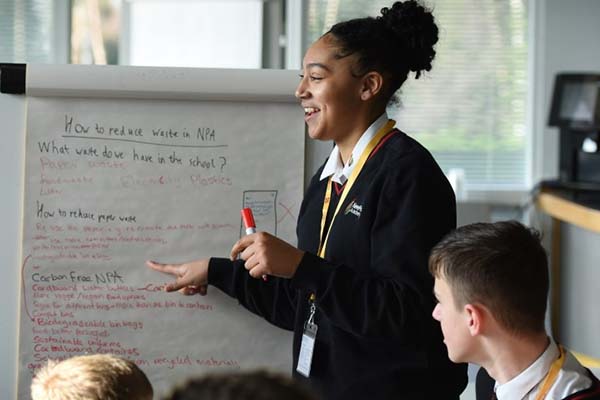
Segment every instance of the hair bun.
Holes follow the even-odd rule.
[[[410,71],[416,72],[416,78],[418,79],[422,71],[428,71],[432,68],[431,64],[434,58],[436,53],[433,47],[438,42],[438,28],[430,11],[414,0],[404,1],[405,2],[398,1],[393,4],[391,8],[385,7],[381,9],[381,15],[378,19],[388,31],[393,33],[391,44],[392,48],[391,51],[400,51],[405,57],[405,63]]]

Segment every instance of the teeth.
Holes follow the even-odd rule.
[[[319,111],[319,109],[318,108],[310,107],[304,107],[304,112],[309,115],[315,112]]]

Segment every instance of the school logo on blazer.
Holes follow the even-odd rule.
[[[344,211],[344,215],[346,215],[350,213],[354,215],[359,218],[361,216],[362,210],[362,205],[360,205],[356,203],[356,199],[353,199],[348,205]]]

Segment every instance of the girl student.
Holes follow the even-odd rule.
[[[430,315],[434,307],[433,280],[428,271],[428,256],[431,249],[456,223],[455,196],[444,175],[428,151],[416,141],[395,127],[395,122],[387,117],[386,106],[411,73],[417,78],[432,67],[438,30],[431,12],[415,1],[404,1],[381,10],[381,15],[340,22],[319,38],[306,52],[296,96],[304,109],[309,137],[318,140],[333,140],[335,145],[329,157],[313,177],[305,193],[297,223],[298,247],[293,246],[265,232],[245,236],[232,246],[230,259],[217,258],[203,259],[182,264],[165,264],[149,261],[148,266],[177,278],[164,289],[189,294],[205,294],[208,283],[236,298],[243,306],[281,328],[294,331],[292,375],[300,381],[307,382],[323,399],[458,399],[467,382],[466,366],[449,362],[440,329]],[[260,278],[269,275],[267,283]]]

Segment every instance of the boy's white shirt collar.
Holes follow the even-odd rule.
[[[334,146],[320,176],[320,180],[323,180],[331,176],[333,182],[343,185],[350,176],[357,161],[368,144],[382,126],[389,120],[387,112],[384,112],[381,116],[377,118],[361,136],[359,140],[354,147],[351,156],[344,166],[340,157],[338,145]]]
[[[559,350],[557,344],[550,338],[550,343],[546,349],[538,359],[526,369],[514,378],[502,385],[495,384],[495,391],[498,400],[513,400],[518,399],[527,400],[534,399],[540,389],[540,385],[548,373],[552,364],[559,356]],[[586,371],[568,351],[567,353],[565,363],[551,389],[545,398],[562,398],[568,395],[587,388],[591,385],[591,380],[587,375]]]

